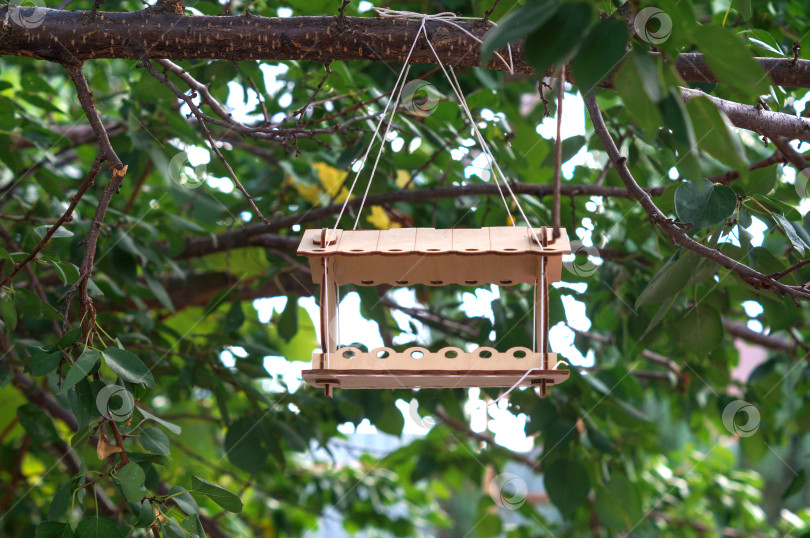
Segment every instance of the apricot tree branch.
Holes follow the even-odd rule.
[[[737,261],[716,250],[695,241],[671,219],[665,216],[655,204],[648,193],[638,185],[627,165],[626,158],[622,156],[612,137],[608,131],[592,90],[586,95],[585,104],[591,118],[595,131],[619,175],[631,196],[636,199],[647,213],[653,225],[661,226],[673,242],[719,264],[736,273],[746,282],[756,288],[770,289],[797,299],[810,299],[810,291],[798,286],[788,286]]]

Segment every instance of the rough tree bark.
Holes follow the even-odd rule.
[[[404,61],[420,26],[419,21],[372,17],[307,17],[273,18],[257,16],[190,16],[153,8],[130,13],[73,11],[37,8],[36,20],[42,24],[24,26],[14,23],[15,17],[7,17],[8,7],[0,7],[0,20],[9,21],[0,27],[0,55],[27,56],[62,63],[104,58],[140,59],[144,57],[177,60],[194,59],[253,60],[307,60],[321,62],[340,60]],[[439,22],[432,21],[425,23],[432,44],[443,61],[461,66],[479,66],[479,44],[457,29]],[[810,61],[774,58],[758,58],[759,62],[776,85],[810,88]],[[685,82],[717,82],[701,54],[683,54],[675,62]],[[531,74],[534,69],[522,59],[522,42],[513,46],[514,68],[516,73]],[[423,40],[415,48],[411,60],[416,63],[436,63],[431,51]],[[487,22],[456,22],[479,39],[492,27]],[[507,66],[495,57],[488,64],[487,68],[504,71]]]

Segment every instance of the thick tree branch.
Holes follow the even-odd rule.
[[[164,58],[172,60],[196,59],[251,60],[308,60],[322,63],[339,60],[368,60],[386,62],[403,62],[420,26],[419,21],[376,17],[306,17],[272,18],[256,16],[189,16],[158,10],[146,10],[130,13],[96,12],[94,17],[88,12],[38,8],[44,14],[44,23],[33,29],[11,23],[0,35],[0,55],[26,56],[63,63],[102,58],[141,59],[144,54],[151,58]],[[436,52],[445,64],[464,66],[479,66],[479,45],[458,29],[430,20],[426,28]],[[758,62],[769,75],[774,84],[793,87],[810,87],[810,61],[776,58],[757,58]],[[676,67],[685,82],[717,82],[701,54],[682,54],[676,61]],[[523,58],[522,43],[514,43],[512,49],[516,73],[531,74],[534,70]],[[436,63],[429,47],[423,43],[415,48],[411,60],[416,63]],[[479,39],[492,27],[488,22],[456,22]],[[505,70],[507,66],[495,57],[488,65],[490,69]],[[0,20],[6,20],[7,6],[0,8]]]
[[[755,132],[771,139],[782,137],[792,140],[810,141],[810,120],[797,116],[760,109],[755,106],[742,104],[718,98],[707,94],[699,90],[684,88],[680,88],[683,101],[698,97],[704,97],[714,104],[718,109],[725,114],[734,126]]]
[[[252,245],[253,237],[272,231],[287,229],[296,224],[302,224],[317,221],[338,214],[343,204],[338,203],[320,208],[311,209],[302,213],[271,219],[269,225],[258,224],[223,233],[215,237],[198,237],[187,240],[185,249],[176,257],[179,259],[197,257],[216,252]],[[366,200],[366,206],[389,204],[399,202],[412,202],[445,198],[457,198],[465,196],[497,195],[499,191],[495,184],[474,184],[472,185],[394,191],[369,195]],[[592,185],[562,185],[560,191],[563,196],[598,196],[618,198],[629,198],[628,190],[620,187],[608,187]],[[542,197],[553,195],[553,186],[521,183],[513,183],[512,188],[515,193]],[[296,247],[300,239],[296,237],[282,238],[268,234],[265,238],[268,245],[283,248],[294,241]],[[641,191],[653,196],[660,196],[666,187],[655,187]],[[362,200],[358,197],[348,202],[347,209],[358,209]]]
[[[674,222],[663,214],[655,204],[647,192],[640,187],[632,175],[626,163],[626,158],[622,156],[607,128],[593,92],[589,92],[584,100],[596,132],[615,168],[631,195],[638,201],[649,216],[652,223],[661,226],[673,242],[721,265],[735,272],[746,282],[756,288],[770,289],[797,299],[810,299],[810,291],[798,286],[788,286],[741,263],[728,257],[719,251],[706,246],[695,241]]]

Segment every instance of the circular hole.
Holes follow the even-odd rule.
[[[429,282],[431,283],[430,284],[436,285],[440,285],[444,282],[440,280],[434,280]]]
[[[347,350],[342,353],[343,358],[347,359],[351,359],[355,357],[355,352],[351,350]]]
[[[526,356],[526,352],[522,350],[516,350],[513,354],[514,357],[519,358],[525,358]]]
[[[492,352],[488,350],[483,350],[479,352],[479,356],[482,358],[491,358],[492,356]]]
[[[402,249],[389,249],[390,252],[402,252]]]
[[[407,285],[408,283],[408,281],[404,280],[406,281],[396,281],[396,284],[401,285]]]
[[[502,280],[501,279],[500,284],[507,285],[509,285],[513,283],[513,281],[511,280]]]
[[[506,251],[516,251],[519,249],[513,248],[506,248],[502,250]]]
[[[351,252],[364,252],[364,250],[362,249],[351,249]]]
[[[475,285],[479,282],[476,280],[465,280],[465,284]]]
[[[420,359],[424,357],[424,353],[420,351],[416,350],[410,354],[413,359]]]
[[[427,251],[432,252],[437,252],[441,250],[437,248],[436,248],[428,248]]]
[[[457,357],[458,356],[458,352],[454,350],[449,350],[445,352],[445,357],[448,358],[452,359]]]
[[[481,249],[473,248],[467,248],[463,250],[467,251],[478,251]]]
[[[391,354],[387,351],[385,350],[381,350],[376,353],[377,358],[382,359],[388,358],[390,355]]]
[[[361,283],[365,285],[371,285],[375,282],[372,280],[361,280]]]

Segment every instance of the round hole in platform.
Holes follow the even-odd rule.
[[[418,350],[415,350],[411,352],[411,358],[416,359],[420,359],[424,357],[424,353],[423,352]]]
[[[513,354],[514,357],[519,358],[525,358],[527,355],[525,351],[523,350],[516,350]]]
[[[351,249],[351,252],[364,252],[364,250],[362,249]]]
[[[389,249],[389,252],[402,252],[402,249]]]
[[[519,249],[513,248],[505,248],[502,250],[507,251],[516,251]]]
[[[347,351],[343,351],[342,354],[343,358],[347,359],[351,359],[355,357],[355,352],[351,350],[345,350]]]
[[[438,252],[442,249],[434,248],[428,248],[427,251],[430,252]]]
[[[374,283],[374,281],[372,280],[361,280],[361,283],[365,285],[373,285]]]
[[[387,351],[385,350],[381,350],[376,353],[377,358],[382,359],[388,358],[390,355],[391,354]]]
[[[483,350],[479,352],[479,356],[482,358],[491,358],[492,356],[492,352],[488,350]]]
[[[467,251],[478,251],[481,249],[475,248],[467,248],[463,250]]]
[[[502,280],[501,279],[500,284],[505,285],[509,285],[513,283],[513,281],[511,280]]]
[[[447,350],[445,353],[445,357],[451,359],[458,357],[458,352],[454,350]]]
[[[436,285],[440,285],[444,283],[443,282],[442,280],[434,280],[430,281],[430,284]]]
[[[465,284],[471,285],[475,285],[479,282],[476,280],[465,280]]]
[[[404,281],[396,281],[396,284],[399,285],[406,285],[410,282],[406,280],[402,280]]]

